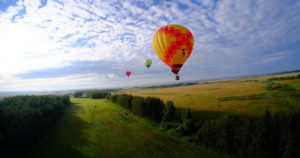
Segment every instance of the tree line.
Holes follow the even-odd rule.
[[[37,140],[41,139],[50,128],[60,119],[63,114],[66,107],[70,105],[70,100],[69,96],[49,96],[17,96],[5,98],[0,101],[0,146],[1,156],[8,157],[22,157],[25,153]]]
[[[193,135],[194,142],[211,147],[218,151],[227,153],[234,157],[253,158],[297,158],[300,154],[300,111],[284,113],[279,113],[272,115],[267,109],[263,117],[253,117],[237,115],[227,115],[223,117],[203,123],[200,128],[194,130],[195,134]]]
[[[173,102],[169,101],[164,104],[159,98],[147,97],[146,98],[124,94],[114,95],[108,97],[109,100],[138,115],[144,117],[160,122],[163,128],[170,134],[178,136],[183,138],[190,142],[211,148],[219,152],[223,152],[228,154],[232,157],[236,157],[251,158],[255,157],[262,158],[295,158],[300,155],[300,110],[297,111],[283,112],[272,115],[267,109],[263,116],[259,117],[240,115],[227,114],[218,118],[207,120],[195,120],[190,109],[183,109],[180,115],[176,115],[176,109]]]
[[[96,99],[102,99],[107,97],[110,96],[110,93],[105,91],[97,90],[91,90],[93,91],[82,92],[78,91],[80,92],[75,92],[73,95],[74,98],[82,98],[85,92],[87,94],[85,95],[89,98]]]
[[[73,95],[74,98],[79,98],[83,97],[83,92],[82,92],[78,91],[80,92],[75,92]]]
[[[262,117],[249,116],[234,114],[228,114],[212,120],[203,120],[201,121],[193,119],[191,111],[187,109],[182,112],[180,123],[177,125],[163,126],[172,134],[184,138],[188,141],[199,145],[211,148],[219,152],[223,152],[228,154],[232,157],[251,158],[297,158],[300,154],[300,110],[277,113],[272,115],[268,109]]]
[[[174,87],[185,86],[194,85],[198,85],[198,82],[185,82],[187,83],[183,83],[169,84],[161,85],[153,86],[139,87],[143,89],[154,88],[167,88]]]
[[[274,81],[289,80],[300,79],[300,74],[296,75],[298,76],[293,76],[279,77],[275,77],[267,79],[267,81]]]
[[[297,90],[289,85],[287,84],[278,83],[274,82],[270,82],[266,85],[265,89],[269,91],[273,91],[286,92],[297,92]]]
[[[153,97],[145,97],[147,98],[142,97],[134,96],[126,94],[122,94],[118,95],[113,95],[108,97],[109,100],[119,105],[124,108],[129,110],[135,114],[136,114],[140,116],[145,117],[149,119],[157,121],[161,121],[164,116],[165,112],[166,114],[166,109],[165,105],[161,99]],[[176,108],[173,105],[174,109]],[[170,114],[173,115],[173,114],[174,113]]]

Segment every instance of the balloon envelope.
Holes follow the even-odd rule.
[[[194,43],[194,39],[192,34],[186,27],[179,25],[167,25],[162,27],[158,30],[155,33],[152,40],[152,46],[157,56],[166,64],[170,67],[172,72],[177,75],[181,68],[185,62],[189,57],[191,55]]]
[[[148,68],[152,65],[152,60],[150,59],[148,59],[144,61],[144,65]]]
[[[131,74],[131,72],[129,71],[126,72],[127,77],[129,77]]]

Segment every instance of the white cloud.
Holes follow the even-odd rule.
[[[286,57],[278,55],[283,52],[290,51],[295,52],[298,48],[289,46],[300,41],[300,13],[299,3],[291,4],[280,0],[270,1],[257,0],[233,1],[216,1],[204,0],[197,4],[189,0],[175,1],[161,1],[159,5],[154,5],[152,0],[138,2],[134,1],[75,1],[62,1],[63,5],[55,1],[48,1],[46,6],[39,8],[40,1],[25,0],[17,2],[17,6],[11,6],[4,12],[0,12],[0,81],[6,84],[9,78],[17,81],[16,74],[53,68],[61,68],[68,66],[75,61],[106,61],[111,63],[115,71],[98,77],[102,78],[114,78],[125,69],[129,69],[139,72],[145,71],[142,66],[131,66],[141,62],[146,58],[152,58],[154,62],[152,69],[159,74],[169,69],[154,55],[151,45],[151,41],[154,31],[166,24],[183,24],[192,31],[195,38],[195,46],[191,58],[187,61],[186,66],[195,69],[206,66],[221,70],[224,64],[228,67],[233,69],[238,64],[244,64],[245,69],[253,64],[246,58],[257,57],[274,56],[274,58],[264,61],[270,63],[277,62]],[[23,10],[25,5],[26,13],[12,21],[12,18]],[[179,4],[185,4],[189,9],[181,10]],[[42,83],[46,79],[41,79],[38,83]],[[86,85],[89,81],[84,81]],[[4,85],[0,84],[0,89]],[[30,79],[25,81],[29,83]]]
[[[17,91],[21,89],[18,87],[22,87],[22,90],[26,91],[35,90],[45,90],[45,89],[49,90],[53,90],[60,89],[58,90],[71,89],[76,89],[85,88],[87,87],[87,83],[88,81],[88,85],[92,85],[96,87],[96,85],[101,85],[101,81],[100,83],[99,80],[96,80],[97,76],[93,75],[86,75],[76,76],[73,75],[69,76],[51,78],[47,78],[29,79],[21,79],[15,78],[7,83],[6,85],[1,86],[1,90],[6,90]],[[56,88],[59,87],[61,88]]]

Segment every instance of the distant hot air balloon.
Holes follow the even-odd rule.
[[[152,40],[152,46],[157,56],[166,64],[170,67],[172,72],[176,75],[176,80],[179,80],[179,76],[178,73],[185,62],[188,59],[192,52],[194,41],[193,35],[192,34],[186,27],[179,25],[167,25],[162,27],[158,30],[155,33]]]
[[[148,68],[149,71],[149,68],[152,64],[152,60],[150,59],[148,59],[144,61],[145,66]]]
[[[130,71],[126,71],[127,78],[128,77],[132,74],[131,73]]]

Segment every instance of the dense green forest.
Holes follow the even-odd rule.
[[[114,103],[116,103],[126,109],[127,109],[140,116],[145,117],[152,120],[161,121],[162,118],[164,113],[164,109],[165,109],[163,101],[161,99],[152,97],[148,97],[146,98],[129,95],[125,94],[121,94],[123,95],[114,95],[107,97]]]
[[[105,98],[111,95],[110,94],[110,93],[105,91],[99,90],[90,90],[88,91],[79,91],[74,93],[73,96],[75,98],[85,98],[87,97],[93,99],[100,99]]]
[[[190,109],[183,110],[180,116],[176,116],[176,109],[172,101],[168,101],[165,105],[160,99],[152,97],[145,98],[126,94],[108,96],[109,100],[138,115],[161,123],[161,128],[168,133],[182,138],[190,142],[216,150],[218,152],[223,152],[234,157],[253,158],[251,157],[264,158],[295,158],[300,155],[300,110],[293,110],[286,112],[277,113],[272,115],[267,108],[265,114],[259,117],[242,115],[243,114],[229,114],[212,120],[210,119],[200,121],[193,119]],[[273,84],[268,86],[274,86]]]
[[[110,93],[108,92],[103,91],[99,90],[94,90],[92,91],[88,91],[87,93],[87,97],[94,99],[98,99],[105,98],[108,96],[110,96]]]
[[[70,100],[69,96],[52,96],[17,96],[5,98],[0,102],[0,146],[1,156],[8,157],[22,157],[29,148],[45,135],[48,130],[58,121],[63,114],[66,107],[70,105]]]
[[[196,133],[191,140],[198,144],[202,144],[214,148],[215,150],[228,153],[233,156],[247,158],[251,158],[255,157],[260,158],[297,158],[300,154],[300,111],[283,113],[279,113],[272,115],[267,109],[263,117],[253,117],[238,115],[228,115],[215,120],[204,122],[197,128],[192,131]]]

